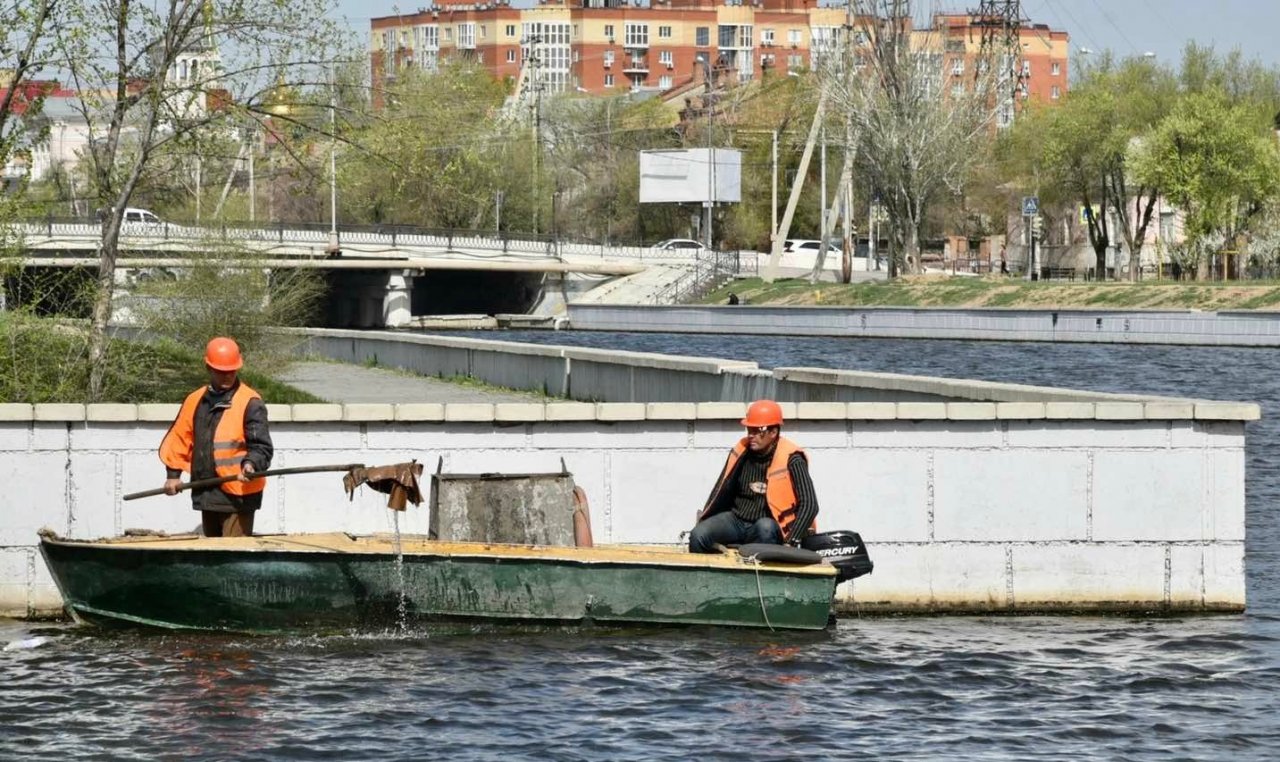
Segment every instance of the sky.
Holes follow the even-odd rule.
[[[1121,57],[1154,53],[1158,58],[1176,68],[1187,41],[1213,46],[1220,54],[1239,48],[1247,59],[1256,59],[1269,66],[1280,66],[1280,46],[1275,43],[1280,24],[1280,0],[1023,0],[1023,15],[1033,23],[1045,23],[1056,29],[1064,29],[1070,34],[1073,57],[1082,48],[1097,52],[1108,49]],[[427,4],[427,0],[337,0],[338,11],[362,37],[368,33],[370,18],[414,11]],[[946,11],[976,8],[979,0],[948,2],[940,0],[922,0],[921,5]],[[513,0],[516,7],[528,7],[534,0]]]

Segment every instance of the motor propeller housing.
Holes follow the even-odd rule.
[[[801,541],[801,547],[814,552],[837,568],[837,584],[872,572],[874,566],[861,535],[846,529],[812,534]]]

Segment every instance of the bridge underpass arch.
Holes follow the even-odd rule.
[[[464,270],[427,270],[414,273],[345,269],[328,271],[327,276],[329,286],[323,310],[323,326],[337,328],[374,328],[399,326],[415,316],[467,314],[529,314],[542,302],[546,289],[561,276],[539,272]]]

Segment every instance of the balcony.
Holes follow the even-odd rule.
[[[625,61],[623,72],[629,74],[647,74],[649,70],[647,59],[643,57],[634,57]]]

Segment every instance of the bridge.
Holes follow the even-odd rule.
[[[571,299],[580,298],[608,282],[603,292],[637,302],[670,303],[700,286],[738,271],[737,255],[657,250],[645,247],[582,242],[552,237],[515,237],[472,231],[435,230],[397,226],[345,226],[333,231],[322,225],[226,226],[126,223],[121,231],[118,284],[127,289],[133,273],[154,268],[177,270],[192,266],[221,251],[236,252],[219,265],[274,269],[299,268],[324,270],[332,292],[325,319],[331,327],[394,327],[411,325],[419,315],[467,313],[510,313],[553,314]],[[101,227],[94,221],[48,219],[17,224],[15,232],[22,236],[25,267],[97,267]]]

